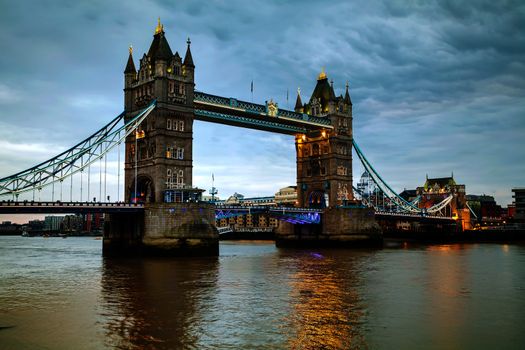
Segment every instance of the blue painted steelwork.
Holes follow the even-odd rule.
[[[249,207],[226,206],[221,206],[216,209],[216,220],[227,219],[233,217],[243,216],[249,214],[265,214],[280,220],[289,222],[295,224],[320,224],[321,220],[322,210],[303,208],[270,207],[263,206]]]
[[[403,198],[388,185],[370,163],[365,156],[355,141],[353,140],[353,146],[358,156],[366,170],[370,175],[375,183],[381,191],[388,199],[390,203],[395,206],[396,211],[404,213],[420,215],[420,216],[437,215],[450,203],[453,198],[453,195],[451,195],[440,202],[429,208],[420,208],[415,205],[419,202],[419,197],[410,203]],[[364,203],[370,206],[374,204],[366,202],[368,203]],[[359,193],[355,187],[353,188]]]
[[[233,121],[241,124],[257,126],[277,132],[296,133],[306,133],[307,131],[305,128],[297,127],[276,122],[271,122],[263,120],[220,113],[197,109],[195,111],[195,115],[217,120]]]
[[[265,105],[262,105],[244,101],[240,101],[232,98],[227,98],[201,92],[195,91],[194,96],[194,102],[230,108],[249,113],[261,115],[267,115],[267,109]],[[303,113],[299,113],[292,111],[282,109],[278,109],[276,118],[285,118],[293,120],[300,123],[316,124],[321,127],[326,127],[331,128],[331,121],[327,118],[317,117]]]

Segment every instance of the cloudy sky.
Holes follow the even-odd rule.
[[[501,205],[511,203],[511,187],[525,186],[525,3],[521,1],[273,1],[226,0],[222,1],[14,1],[0,0],[0,178],[49,158],[77,142],[105,124],[123,109],[123,75],[129,44],[133,44],[136,61],[149,48],[157,19],[160,15],[171,49],[184,55],[186,38],[191,36],[193,57],[196,65],[196,89],[210,93],[250,100],[250,81],[254,81],[254,101],[262,103],[271,98],[278,101],[281,108],[294,105],[296,88],[301,87],[303,99],[308,99],[323,66],[339,95],[348,79],[354,108],[354,135],[367,157],[390,185],[400,191],[422,185],[427,174],[431,177],[454,176],[457,182],[465,184],[468,193],[494,195]],[[194,185],[209,189],[213,172],[220,197],[226,197],[236,191],[249,196],[270,195],[280,188],[295,183],[295,153],[292,137],[196,121],[194,137]],[[362,167],[354,161],[354,181],[358,180]],[[110,176],[110,190],[116,198],[116,179]]]

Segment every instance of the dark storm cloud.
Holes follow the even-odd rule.
[[[273,97],[283,107],[294,105],[296,87],[301,86],[304,101],[308,99],[323,65],[338,94],[344,93],[345,82],[349,79],[354,107],[354,135],[370,160],[397,189],[419,186],[427,173],[431,176],[447,176],[452,170],[460,183],[466,183],[468,192],[494,194],[505,204],[510,201],[510,186],[524,185],[525,143],[524,99],[525,95],[525,5],[520,1],[385,1],[350,2],[288,1],[152,1],[142,2],[0,1],[0,91],[0,127],[6,131],[1,141],[11,150],[20,142],[30,149],[65,148],[101,126],[122,108],[122,73],[127,56],[127,46],[133,42],[136,63],[149,46],[157,17],[161,17],[172,49],[184,55],[186,37],[191,36],[198,90],[250,100],[250,81],[255,81],[254,101],[262,102]],[[293,138],[198,123],[195,139],[195,179],[204,187],[209,185],[209,173],[215,172],[217,181],[222,181],[223,196],[237,190],[249,195],[272,194],[277,188],[295,182]],[[2,176],[29,165],[31,158],[2,155]],[[49,152],[35,152],[36,157],[46,157]]]

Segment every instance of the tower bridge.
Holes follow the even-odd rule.
[[[242,214],[247,208],[226,208],[199,201],[203,190],[193,187],[193,121],[198,120],[283,134],[294,136],[297,162],[297,208],[264,208],[269,214],[281,220],[276,235],[277,245],[335,245],[374,244],[382,241],[381,231],[374,217],[374,206],[363,197],[355,199],[352,183],[352,148],[397,215],[439,215],[448,204],[444,201],[421,208],[403,199],[386,183],[371,165],[355,142],[352,130],[352,104],[347,83],[345,95],[336,96],[325,72],[320,73],[309,101],[304,104],[298,91],[294,111],[282,109],[272,100],[259,104],[210,94],[195,90],[195,67],[188,38],[184,59],[171,49],[159,20],[148,52],[141,56],[137,70],[131,47],[124,73],[124,112],[98,131],[72,148],[41,164],[0,180],[0,197],[10,199],[0,202],[0,213],[22,212],[103,211],[107,213],[103,248],[106,255],[143,253],[177,255],[192,254],[215,255],[218,251],[218,234],[214,223],[217,216]],[[116,149],[120,163],[120,146],[124,146],[123,202],[119,191],[117,200],[124,203],[88,203],[83,199],[91,197],[93,180],[90,167],[97,162],[101,165],[111,150]],[[73,177],[80,178],[80,202],[73,203]],[[99,200],[106,197],[106,185],[100,169]],[[45,187],[52,194],[46,201],[35,200]],[[63,200],[63,188],[70,181],[69,202]],[[33,193],[32,201],[19,201],[19,195]],[[120,171],[118,177],[120,191]]]

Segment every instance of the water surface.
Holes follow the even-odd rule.
[[[219,258],[201,258],[118,260],[101,258],[101,241],[87,238],[0,237],[0,348],[15,349],[282,349],[525,349],[525,247],[516,245],[480,244],[426,246],[402,244],[391,245],[381,250],[307,250],[277,249],[269,242],[222,242]]]

